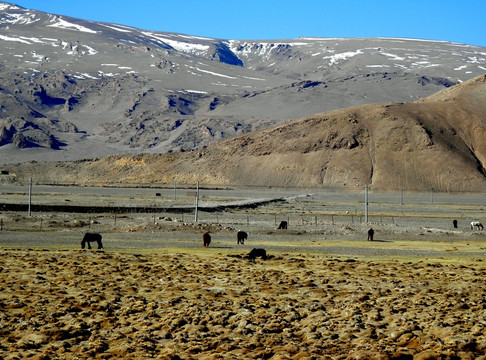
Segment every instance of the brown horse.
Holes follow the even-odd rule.
[[[206,232],[202,234],[203,245],[204,247],[208,247],[211,241],[211,237],[209,233],[210,232]]]

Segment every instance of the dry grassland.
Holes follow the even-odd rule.
[[[318,359],[478,359],[486,353],[486,265],[481,262],[467,264],[442,264],[436,261],[373,261],[302,255],[279,254],[266,261],[258,260],[253,264],[242,258],[215,252],[209,255],[191,255],[180,253],[165,255],[142,255],[91,251],[21,250],[5,250],[0,253],[1,298],[1,326],[0,355],[6,359],[78,359],[82,358],[123,359]]]
[[[0,233],[0,358],[5,359],[413,359],[486,359],[486,245],[483,232],[469,230],[468,217],[481,213],[481,204],[443,204],[436,198],[433,205],[395,206],[375,203],[371,225],[361,222],[352,200],[327,201],[325,208],[320,198],[305,197],[263,208],[216,214],[201,214],[201,223],[184,222],[148,214],[120,214],[115,225],[113,214],[36,214],[2,213],[5,229]],[[79,250],[82,233],[89,230],[103,233],[105,250]],[[266,248],[270,259],[251,262],[243,256],[254,247]],[[236,245],[235,228],[247,229],[251,235],[245,245]],[[292,220],[288,231],[275,230],[276,216]],[[213,240],[209,248],[202,248],[200,234],[211,228]],[[369,225],[376,229],[376,240],[368,243],[364,235]],[[450,220],[455,214],[460,218],[460,228],[452,230]]]

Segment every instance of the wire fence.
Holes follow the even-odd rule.
[[[251,207],[251,201],[246,206],[226,211],[199,211],[196,217],[195,210],[194,191],[190,189],[138,189],[72,188],[43,186],[34,188],[32,200],[35,204],[62,204],[67,207],[78,204],[88,207],[103,204],[105,213],[85,214],[81,213],[69,214],[62,212],[51,213],[47,211],[34,212],[30,217],[24,210],[11,213],[0,211],[0,231],[20,229],[46,229],[59,227],[72,228],[80,228],[119,227],[124,225],[130,217],[138,217],[140,226],[157,226],[169,224],[173,222],[217,224],[233,228],[258,227],[264,229],[276,229],[281,221],[287,221],[290,228],[309,229],[333,225],[337,226],[374,224],[402,226],[421,226],[445,228],[451,228],[454,220],[458,221],[458,228],[468,228],[472,220],[485,218],[484,209],[486,202],[486,193],[440,193],[432,191],[428,193],[406,193],[402,191],[385,193],[369,191],[366,201],[364,192],[342,192],[326,189],[271,189],[267,188],[237,189],[202,189],[199,193],[201,206],[222,205],[240,200],[281,199],[281,201],[263,206]],[[26,203],[25,189],[11,188],[4,190],[0,197],[0,205],[8,203]],[[120,205],[126,207],[137,206],[137,214],[120,212]],[[163,206],[167,208],[174,207],[173,211],[157,211]],[[178,207],[185,211],[177,212]]]

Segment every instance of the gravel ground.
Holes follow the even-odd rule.
[[[378,257],[431,257],[435,258],[466,257],[485,258],[486,232],[471,230],[469,223],[483,216],[484,194],[432,194],[368,193],[368,208],[364,207],[364,193],[340,193],[335,191],[310,189],[237,189],[215,190],[201,189],[199,205],[208,207],[241,202],[243,207],[215,212],[198,211],[197,222],[194,213],[145,213],[113,214],[35,213],[30,216],[24,213],[1,212],[2,230],[0,234],[0,247],[33,247],[78,248],[84,233],[90,231],[102,232],[106,251],[148,249],[201,251],[201,233],[209,229],[212,233],[212,243],[208,251],[222,251],[232,253],[246,253],[254,247],[260,247],[276,253],[317,253],[327,256]],[[170,204],[177,206],[194,206],[193,189],[147,189],[83,188],[35,186],[33,202],[55,204],[62,203],[81,204],[79,203],[148,206]],[[10,187],[3,187],[0,200],[7,204],[25,198],[25,187]],[[236,245],[235,229],[249,232],[249,238],[245,245]],[[366,242],[366,232],[369,227],[375,228],[375,242]],[[251,206],[252,200],[258,203],[262,199],[280,200],[263,206]],[[289,222],[289,230],[276,230],[281,219]],[[457,229],[452,227],[452,219],[460,221]]]

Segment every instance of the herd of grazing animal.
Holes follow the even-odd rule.
[[[84,234],[81,244],[82,249],[85,249],[86,245],[88,249],[92,249],[91,242],[96,242],[98,246],[98,250],[103,250],[102,238],[102,234],[89,232]],[[262,249],[254,248],[247,256],[249,260],[254,261],[258,257],[262,258],[263,260],[267,260],[266,250]],[[237,231],[236,235],[237,241],[237,245],[243,245],[248,238],[248,233],[244,231]],[[203,233],[202,238],[203,242],[203,246],[208,248],[211,242],[211,236],[209,231]],[[481,222],[477,221],[472,221],[470,224],[471,230],[483,230],[484,228]],[[367,232],[367,241],[373,241],[375,232],[373,228],[370,228]],[[287,229],[288,225],[287,221],[282,221],[279,225],[278,229]],[[457,220],[453,220],[453,227],[457,229],[458,225]]]
[[[264,260],[268,259],[267,258],[266,250],[261,248],[259,249],[255,248],[250,251],[250,252],[247,256],[247,257],[250,261],[254,261],[258,257],[262,258]],[[237,239],[237,245],[242,244],[244,244],[244,241],[248,239],[248,233],[244,231],[238,231],[236,235]],[[208,247],[211,241],[211,237],[209,231],[208,232],[204,232],[202,236],[203,244],[204,247]]]

